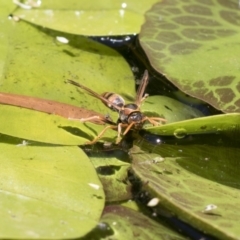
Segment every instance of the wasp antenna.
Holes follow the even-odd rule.
[[[136,104],[139,106],[144,99],[145,99],[143,95],[147,86],[149,81],[149,77],[148,70],[145,70],[143,76],[139,87],[137,93],[135,103]]]
[[[91,95],[97,98],[98,99],[99,99],[103,102],[110,105],[115,106],[113,107],[120,111],[121,109],[120,107],[114,104],[99,94],[90,89],[79,83],[69,79],[66,81],[71,84],[81,88],[83,89]]]

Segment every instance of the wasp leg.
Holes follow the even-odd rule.
[[[166,122],[167,120],[163,118],[155,117],[145,117],[143,120],[143,122],[148,121],[154,126],[156,126],[160,124],[162,123],[160,122]]]
[[[134,124],[134,122],[133,122],[128,125],[127,126],[127,127],[123,133],[123,135],[126,135],[129,130],[131,129]]]
[[[115,142],[115,144],[117,144],[121,141],[121,137],[122,125],[120,122],[117,126],[118,132],[117,138]]]
[[[109,125],[110,126],[107,126],[99,133],[97,137],[96,137],[91,141],[85,143],[89,145],[96,143],[108,129],[112,129],[117,128],[117,126],[113,126]]]
[[[119,123],[117,127],[118,129],[118,134],[117,139],[115,143],[117,144],[121,141],[121,137],[122,127],[125,127],[126,125],[127,128],[122,135],[125,135],[129,130],[132,126],[133,124],[128,125],[128,124]]]

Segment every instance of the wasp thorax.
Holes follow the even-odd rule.
[[[125,104],[125,103],[124,99],[119,95],[114,93],[108,92],[106,92],[101,95],[109,101],[109,103],[103,103],[112,110],[117,111],[119,110],[114,107],[115,106],[122,108]]]
[[[131,103],[124,105],[124,108],[132,110],[137,110],[139,108],[138,105],[133,103]]]

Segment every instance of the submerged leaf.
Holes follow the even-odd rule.
[[[238,40],[240,35],[239,24],[240,13],[238,1],[187,1],[165,0],[154,5],[150,11],[146,13],[146,21],[142,28],[140,35],[140,42],[152,65],[156,70],[164,75],[181,90],[190,95],[205,101],[217,108],[225,112],[240,112],[240,98],[239,69],[240,61],[239,57],[240,51],[240,45]]]

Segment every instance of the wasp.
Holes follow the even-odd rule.
[[[155,126],[167,121],[163,118],[155,117],[147,117],[141,112],[140,107],[143,101],[147,98],[148,94],[144,94],[147,85],[149,81],[149,75],[147,70],[145,70],[139,87],[137,91],[136,97],[134,103],[126,103],[122,96],[115,93],[108,92],[102,93],[104,94],[99,94],[88,88],[83,85],[72,80],[67,80],[67,82],[81,88],[88,92],[91,95],[102,101],[108,108],[119,113],[119,117],[118,118],[117,123],[113,123],[110,119],[100,119],[106,122],[110,123],[110,125],[104,128],[93,141],[87,143],[92,144],[96,142],[104,134],[106,130],[110,128],[118,130],[118,135],[117,142],[119,142],[121,134],[124,136],[131,129],[139,130],[143,128],[143,126],[146,121],[150,122],[150,123]],[[97,119],[101,118],[98,116],[91,116],[93,117],[80,119],[83,122]],[[122,129],[124,130],[122,134]]]

